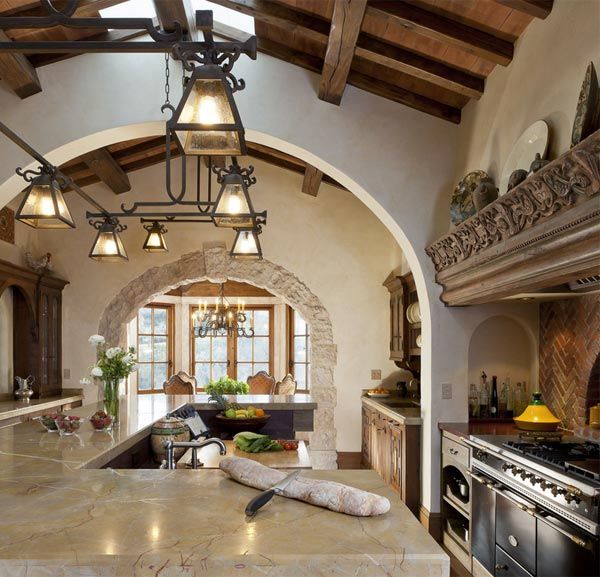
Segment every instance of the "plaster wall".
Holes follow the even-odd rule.
[[[236,73],[247,80],[247,89],[235,96],[250,139],[294,154],[332,175],[352,192],[379,218],[399,243],[414,274],[423,312],[422,401],[423,405],[422,496],[424,506],[431,511],[439,510],[439,441],[437,422],[463,420],[467,416],[468,347],[472,331],[489,316],[508,313],[520,318],[535,332],[537,325],[537,306],[524,303],[511,303],[464,309],[448,309],[441,304],[432,266],[422,249],[448,229],[448,203],[456,177],[469,168],[484,168],[494,159],[500,167],[513,141],[530,122],[540,117],[540,107],[567,83],[570,88],[553,104],[544,104],[549,112],[565,110],[558,103],[570,101],[568,109],[573,111],[585,65],[598,45],[593,25],[598,23],[597,3],[585,0],[581,2],[557,1],[553,12],[546,21],[534,22],[518,44],[514,62],[506,69],[498,67],[487,82],[487,92],[479,103],[468,105],[462,127],[457,127],[348,86],[340,108],[317,100],[318,76],[261,54],[255,63],[242,58],[236,65]],[[3,119],[57,163],[92,149],[123,139],[161,133],[162,59],[160,55],[105,55],[95,54],[60,62],[38,70],[45,91],[24,101],[7,92],[0,92]],[[0,169],[0,205],[17,194],[22,184],[11,176],[14,165],[29,163],[27,157],[7,141],[1,141],[0,154],[4,161]],[[307,258],[308,252],[301,245],[288,257],[287,266],[294,270],[294,263]],[[453,399],[441,401],[441,383],[453,383]],[[123,287],[130,274],[116,269],[110,275]],[[90,316],[69,319],[93,327],[98,319]],[[350,270],[336,286],[345,288],[356,277]],[[318,233],[303,221],[307,238]],[[283,212],[284,218],[295,210],[291,204]],[[361,227],[352,233],[363,242]],[[557,126],[571,126],[564,118]],[[355,343],[365,343],[368,337],[363,336]],[[76,297],[86,304],[85,294]],[[77,274],[86,274],[87,265]],[[265,246],[265,252],[278,248]]]
[[[315,293],[331,317],[334,341],[337,346],[337,363],[334,376],[338,399],[336,409],[337,449],[341,451],[360,451],[360,390],[370,386],[370,369],[381,369],[384,378],[397,369],[388,358],[388,332],[389,292],[381,285],[387,274],[402,261],[401,249],[390,233],[364,205],[348,192],[324,183],[316,199],[301,192],[302,176],[253,160],[258,183],[250,189],[254,207],[268,209],[268,224],[260,238],[265,258],[282,266],[297,276]],[[54,254],[55,273],[70,281],[63,293],[63,367],[70,370],[71,380],[64,380],[64,387],[79,386],[79,378],[87,376],[94,357],[86,338],[98,330],[98,321],[109,302],[128,283],[149,268],[175,261],[184,254],[199,250],[208,242],[224,242],[230,249],[235,233],[211,225],[177,224],[167,225],[168,254],[147,254],[141,249],[146,233],[136,219],[128,221],[129,228],[121,235],[130,259],[127,263],[98,263],[87,257],[96,232],[84,220],[85,205],[69,193],[68,202],[78,226],[75,230],[39,232],[40,245]],[[157,165],[131,174],[132,192],[116,196],[103,185],[90,186],[86,190],[105,206],[129,205],[133,199],[164,200],[164,165]],[[86,401],[95,403],[98,393],[96,385],[85,386]]]
[[[13,361],[13,293],[11,287],[0,294],[0,394],[12,393],[13,389],[14,378]]]
[[[525,129],[537,120],[544,120],[550,127],[549,158],[555,158],[570,148],[571,134],[579,93],[588,64],[591,60],[600,74],[600,3],[596,0],[555,0],[552,11],[545,20],[534,19],[516,44],[514,60],[506,67],[497,66],[486,81],[485,92],[479,101],[472,100],[463,110],[462,121],[458,133],[458,154],[455,178],[460,178],[472,170],[483,169],[498,183],[506,160],[513,145]]]

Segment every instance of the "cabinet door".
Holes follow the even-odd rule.
[[[472,554],[489,574],[494,574],[495,546],[495,528],[496,494],[482,483],[479,482],[474,478],[471,495],[471,507],[472,535],[471,540]]]
[[[372,411],[366,407],[362,407],[362,466],[366,468],[371,468],[371,429]]]
[[[522,567],[504,551],[500,547],[496,546],[496,556],[494,577],[532,577],[531,574]]]
[[[403,477],[403,457],[402,453],[404,428],[397,424],[392,424],[390,427],[390,447],[391,451],[390,460],[391,465],[390,478],[390,485],[402,494],[403,485],[402,481]]]
[[[600,573],[600,558],[598,548],[598,542],[578,532],[557,519],[551,518],[547,521],[537,520],[537,577],[597,577]],[[575,538],[574,540],[558,531],[555,526],[562,528]]]

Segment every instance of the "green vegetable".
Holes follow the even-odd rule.
[[[225,416],[229,418],[234,418],[236,417],[236,413],[234,409],[230,408],[225,412]]]
[[[283,450],[283,447],[271,439],[270,435],[263,435],[251,432],[240,432],[234,436],[234,442],[237,448],[245,452],[251,453],[255,453],[273,451],[279,451]]]
[[[206,387],[206,393],[210,395],[222,395],[226,394],[239,395],[249,394],[249,386],[246,382],[240,381],[227,377],[223,377],[216,381],[211,381]]]

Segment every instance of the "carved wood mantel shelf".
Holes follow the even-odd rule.
[[[426,248],[426,252],[432,260],[436,270],[436,281],[443,286],[442,301],[450,305],[475,304],[494,301],[516,294],[540,290],[592,274],[597,274],[600,267],[600,143],[600,129],[578,145],[531,176],[519,185],[462,223],[450,233]]]

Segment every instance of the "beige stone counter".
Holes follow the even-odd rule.
[[[398,421],[406,425],[419,425],[422,423],[421,414],[421,409],[418,407],[391,407],[385,404],[384,400],[379,400],[367,397],[362,397],[362,403],[375,409],[389,417]]]
[[[339,514],[303,503],[277,497],[251,520],[246,520],[243,510],[257,490],[235,483],[218,470],[198,471],[141,471],[83,470],[73,474],[0,477],[0,506],[3,512],[0,536],[0,577],[28,576],[181,577],[277,576],[298,577],[321,575],[354,576],[449,576],[449,559],[389,487],[372,471],[306,471],[301,475],[343,482],[387,496],[392,502],[392,511],[381,517],[357,518]]]
[[[50,411],[73,403],[77,403],[83,401],[84,397],[81,389],[65,389],[61,395],[54,396],[37,399],[32,399],[27,402],[20,401],[13,399],[0,401],[0,426],[3,426],[3,421],[25,416],[34,413],[38,413],[41,411]]]

